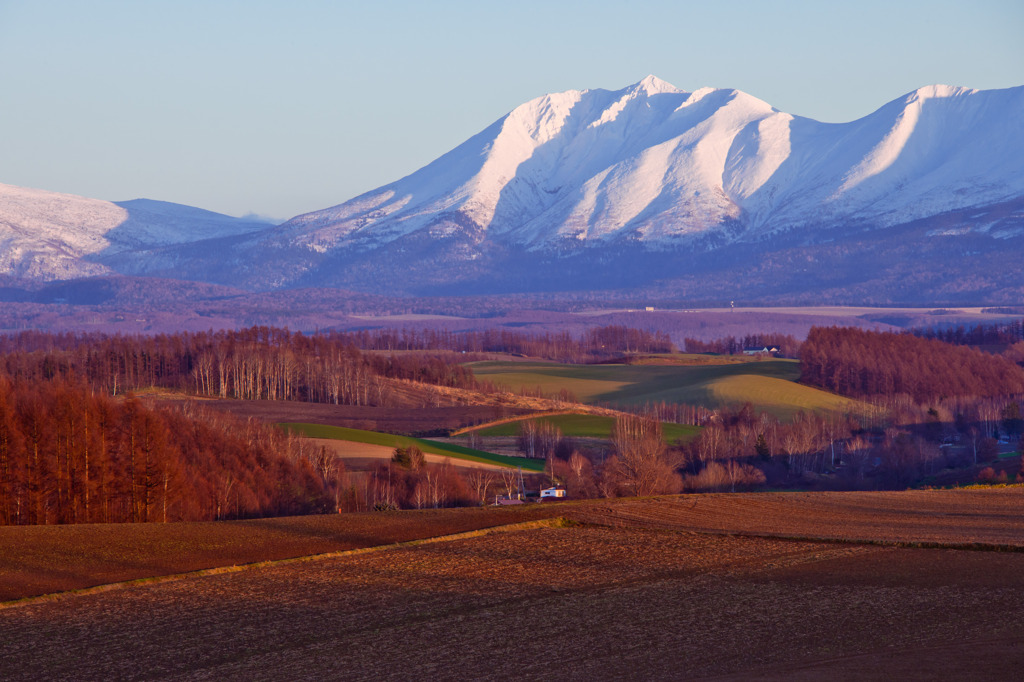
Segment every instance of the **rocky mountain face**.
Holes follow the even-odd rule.
[[[47,226],[76,221],[79,227],[66,240],[50,229],[35,260],[7,255],[15,252],[0,235],[0,269],[23,274],[45,274],[47,260],[134,275],[159,275],[258,289],[322,286],[386,293],[444,294],[638,289],[683,297],[776,301],[917,302],[945,301],[1010,302],[1023,296],[1020,260],[1024,253],[1024,88],[982,91],[943,86],[921,88],[856,121],[834,125],[784,113],[741,91],[706,89],[686,93],[652,76],[621,90],[568,91],[528,101],[448,153],[413,174],[331,208],[302,215],[276,227],[216,221],[198,230],[201,219],[176,212],[174,230],[152,205],[85,203],[76,215],[49,212]],[[6,196],[0,195],[0,228],[9,224]],[[134,208],[138,219],[106,227]]]

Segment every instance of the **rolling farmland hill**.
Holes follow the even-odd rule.
[[[659,365],[575,365],[544,362],[483,362],[469,364],[478,378],[515,391],[540,389],[547,393],[556,393],[563,389],[570,391],[582,402],[633,405],[662,402],[701,405],[711,408],[734,406],[749,402],[756,408],[786,419],[801,410],[865,413],[872,409],[866,404],[796,383],[800,373],[798,362],[791,360],[767,360],[769,361],[691,366]]]
[[[544,464],[542,460],[506,456],[464,447],[459,445],[365,430],[308,423],[284,423],[280,426],[310,438],[339,440],[385,446],[391,448],[417,446],[425,453],[461,460],[504,467],[521,467],[526,471],[539,472],[544,471]]]

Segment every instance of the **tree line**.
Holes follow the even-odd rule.
[[[981,324],[970,326],[961,325],[941,327],[936,326],[911,330],[914,335],[922,338],[939,340],[954,345],[987,346],[1009,346],[1024,341],[1024,318],[1006,322],[1000,322],[989,324]]]
[[[335,334],[305,335],[269,327],[255,327],[245,330],[146,336],[111,336],[100,334],[50,334],[31,332],[0,338],[0,370],[13,377],[33,383],[59,377],[78,380],[113,396],[143,388],[160,387],[220,398],[285,400],[352,405],[389,405],[387,379],[401,379],[460,388],[477,388],[475,377],[461,363],[466,359],[450,353],[423,353],[415,355],[363,353],[345,338]]]
[[[445,350],[470,353],[505,353],[537,357],[560,362],[577,363],[597,362],[613,358],[623,353],[669,353],[675,349],[667,333],[657,331],[647,331],[619,325],[610,325],[587,330],[576,336],[566,331],[555,333],[520,332],[504,329],[456,332],[433,329],[400,329],[366,330],[338,333],[338,337],[361,349],[382,351],[409,350]]]
[[[745,348],[754,348],[775,347],[779,348],[779,356],[789,358],[795,358],[799,356],[801,342],[791,335],[767,333],[768,334],[750,334],[740,338],[733,336],[728,336],[709,341],[703,341],[688,337],[684,339],[684,346],[687,353],[712,353],[726,355],[734,355],[742,353]]]
[[[332,499],[328,484],[318,475],[307,446],[271,427],[192,407],[161,409],[149,407],[133,395],[121,400],[97,393],[83,384],[59,376],[43,381],[28,381],[0,375],[0,524],[191,521],[309,513],[328,510]]]
[[[387,379],[399,379],[455,388],[486,389],[463,364],[476,353],[498,352],[526,354],[566,361],[586,361],[623,352],[667,352],[673,348],[666,335],[614,326],[589,330],[580,336],[499,331],[454,333],[432,330],[380,330],[342,333],[330,332],[307,335],[267,326],[230,331],[124,336],[30,332],[0,337],[0,369],[11,377],[38,382],[59,376],[83,381],[113,396],[147,387],[160,387],[220,398],[286,400],[364,406],[392,406]]]
[[[958,346],[909,334],[867,331],[855,328],[811,328],[801,348],[801,381],[841,394],[856,397],[907,395],[920,404],[957,396],[987,397],[1024,395],[1024,369],[1003,357],[991,355],[965,346]]]

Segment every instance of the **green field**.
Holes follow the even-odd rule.
[[[536,418],[536,420],[551,423],[559,429],[564,436],[583,438],[587,437],[609,439],[615,418],[605,416],[581,414],[563,414]],[[700,431],[700,427],[666,423],[662,423],[663,436],[668,444],[684,443],[694,438]],[[483,437],[501,436],[517,436],[522,419],[474,430]]]
[[[414,445],[420,448],[424,453],[433,454],[470,461],[480,462],[509,467],[519,467],[528,471],[543,472],[545,463],[541,460],[500,455],[451,444],[378,432],[317,424],[288,422],[279,424],[282,428],[310,438],[321,438],[347,441],[392,447],[406,447]]]
[[[801,373],[797,360],[775,360],[699,366],[657,365],[574,365],[544,362],[481,362],[468,364],[477,377],[514,391],[539,387],[547,393],[555,394],[563,388],[571,391],[581,402],[627,405],[664,402],[697,405],[713,408],[736,406],[749,402],[757,409],[785,419],[800,411],[867,413],[872,409],[866,404],[811,387],[795,383]]]

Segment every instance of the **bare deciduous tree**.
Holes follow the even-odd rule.
[[[482,468],[474,468],[466,476],[467,481],[481,505],[486,504],[491,486],[494,481],[495,474],[493,470]]]
[[[621,486],[633,494],[639,496],[663,493],[678,492],[682,483],[675,469],[675,463],[667,454],[660,423],[656,420],[635,415],[623,415],[616,418],[611,437],[615,455],[608,465],[609,473],[620,482]]]
[[[525,457],[546,459],[552,456],[562,440],[562,433],[557,427],[548,422],[540,420],[525,420],[520,423],[518,438],[518,447]]]

